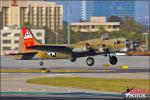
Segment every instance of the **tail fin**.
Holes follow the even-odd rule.
[[[34,36],[30,29],[26,27],[23,27],[22,29],[22,33],[20,35],[20,40],[19,38],[20,42],[19,40],[20,45],[19,48],[20,52],[31,52],[34,50],[28,49],[27,48],[27,47],[36,45],[40,45],[41,44]]]

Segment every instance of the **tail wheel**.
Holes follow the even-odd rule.
[[[93,58],[91,57],[90,57],[86,59],[86,64],[89,66],[93,66],[95,62]]]
[[[70,56],[70,60],[71,62],[75,62],[76,61],[76,57],[72,56]]]
[[[117,64],[118,60],[116,56],[112,56],[109,58],[109,62],[113,65]]]
[[[43,66],[45,64],[43,63],[45,62],[41,61],[39,62],[40,66]]]

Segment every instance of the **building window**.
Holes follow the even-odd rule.
[[[3,43],[7,43],[7,44],[11,43],[11,40],[3,40]]]
[[[86,29],[86,26],[83,26],[83,29]]]
[[[3,37],[9,37],[7,36],[12,34],[11,33],[5,33],[4,32]]]
[[[113,28],[118,28],[120,26],[114,25]]]
[[[17,36],[15,37],[19,36],[19,33],[15,33],[14,36]]]
[[[11,47],[3,47],[3,50],[11,50]]]
[[[92,29],[96,28],[94,27],[96,26],[92,25]]]
[[[42,33],[39,32],[35,35],[39,36],[42,36]]]
[[[19,40],[15,40],[14,43],[17,44],[19,43]]]
[[[81,27],[83,26],[79,26],[79,29],[83,28]]]

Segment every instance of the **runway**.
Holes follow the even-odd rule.
[[[110,99],[117,100],[123,99],[123,96],[120,94],[114,94],[98,93],[91,93],[81,92],[65,93],[52,93],[48,92],[42,93],[44,92],[39,92],[33,93],[35,92],[30,93],[32,92],[27,92],[27,94],[24,94],[24,97],[21,96],[17,97],[13,96],[17,93],[14,92],[14,93],[7,92],[9,93],[6,94],[5,95],[4,97],[3,95],[1,100],[11,99],[12,100],[19,100],[17,99],[21,100],[19,99],[24,100],[44,100],[42,99],[47,100],[80,100],[80,99],[84,100],[82,99],[87,100],[94,100],[92,99],[96,100],[94,99],[99,100],[106,100]],[[11,94],[11,96],[7,95],[9,96],[6,95],[8,94]]]
[[[107,92],[84,89],[81,89],[69,87],[50,86],[40,85],[31,84],[24,82],[28,79],[38,77],[46,77],[44,76],[51,77],[57,77],[72,76],[79,75],[77,76],[89,77],[88,74],[80,73],[71,73],[67,74],[63,73],[55,74],[57,73],[1,73],[1,91],[2,99],[0,100],[6,100],[11,98],[11,100],[17,100],[16,96],[17,97],[19,97],[19,99],[27,100],[31,99],[35,100],[36,99],[42,100],[43,99],[50,99],[63,100],[67,100],[74,99],[72,100],[81,99],[89,100],[92,99],[99,99],[106,100],[103,98],[122,98],[120,94],[118,93]],[[94,75],[90,77],[93,77],[97,76],[98,75],[90,74],[89,75]],[[104,75],[100,77],[104,77],[106,75]],[[21,98],[24,97],[26,98]]]
[[[65,76],[78,77],[99,78],[116,79],[149,79],[149,72],[147,71],[148,72],[130,73],[1,73],[1,91],[5,92],[6,91],[13,91],[26,92],[24,91],[33,92],[65,92],[85,92],[96,93],[100,91],[96,91],[84,89],[79,89],[68,87],[61,87],[53,86],[37,85],[26,83],[25,81],[32,78],[43,77],[67,77]]]
[[[41,68],[41,66],[39,64],[39,60],[16,60],[11,56],[1,56],[1,68]],[[118,63],[115,65],[111,65],[111,67],[116,67],[124,65],[128,65],[131,69],[132,67],[141,68],[149,68],[149,56],[117,56],[118,58]],[[42,67],[49,68],[88,68],[90,67],[86,65],[86,58],[80,58],[75,62],[70,62],[70,61],[66,59],[67,60],[44,60],[44,66]],[[93,67],[100,68],[104,65],[102,64],[109,64],[109,60],[108,57],[99,56],[95,56],[94,59],[95,59],[95,63]]]
[[[147,72],[142,72],[140,73],[1,73],[1,100],[38,100],[55,100],[78,100],[82,99],[85,100],[110,100],[119,100],[124,98],[122,94],[121,96],[121,93],[111,92],[98,91],[94,90],[83,89],[68,87],[51,86],[39,85],[31,84],[24,82],[28,79],[39,77],[59,77],[74,76],[84,77],[99,78],[118,79],[149,79],[149,73]]]
[[[1,100],[7,100],[11,98],[11,100],[18,100],[16,99],[28,100],[33,99],[31,100],[39,99],[43,99],[47,100],[51,99],[60,100],[68,100],[73,99],[71,100],[82,99],[89,100],[94,99],[103,100],[111,98],[111,100],[114,98],[114,100],[119,100],[122,98],[121,94],[117,93],[108,92],[91,90],[85,89],[81,89],[69,87],[50,86],[40,85],[31,84],[24,82],[28,79],[34,78],[37,77],[44,77],[42,76],[51,77],[60,77],[67,76],[84,77],[97,78],[118,79],[149,79],[149,57],[147,56],[118,56],[118,64],[114,66],[111,65],[110,68],[103,68],[103,64],[109,63],[107,57],[106,57],[99,56],[95,57],[95,65],[92,67],[90,67],[85,64],[85,59],[87,58],[82,58],[78,59],[75,63],[72,63],[68,60],[48,60],[44,61],[45,65],[43,66],[49,69],[72,69],[93,70],[100,70],[100,72],[83,72],[85,73],[78,72],[74,73],[70,72],[66,73],[1,73],[1,90],[2,96]],[[38,65],[38,61],[17,61],[13,59],[13,57],[8,56],[6,57],[2,56],[1,59],[1,68],[4,69],[29,69],[40,68],[42,67]],[[123,65],[128,65],[130,69],[121,69],[118,67]],[[33,95],[33,93],[37,93],[42,93],[37,95],[35,94]],[[42,94],[44,93],[51,93],[49,94]],[[53,94],[55,93],[61,93],[59,94]],[[32,94],[28,94],[28,93],[32,93]],[[65,95],[63,94],[66,93]]]

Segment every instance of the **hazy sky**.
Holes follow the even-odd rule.
[[[148,24],[149,23],[149,19],[150,15],[149,17],[150,13],[150,7],[149,9],[150,4],[150,1],[146,0],[145,1],[143,0],[139,0],[141,1],[136,1],[136,10],[135,15],[136,13],[136,19],[141,22]]]
[[[149,8],[149,4],[150,0],[135,0],[135,16],[136,20],[138,20],[140,22],[148,24],[149,20],[148,22],[149,15],[149,11],[150,13]],[[71,1],[71,21],[76,22],[74,21],[78,21],[81,17],[81,0],[71,0],[73,1],[69,0]],[[59,4],[62,4],[64,7],[64,20],[67,20],[67,4],[66,0],[48,0],[51,1],[56,1],[58,5]]]

